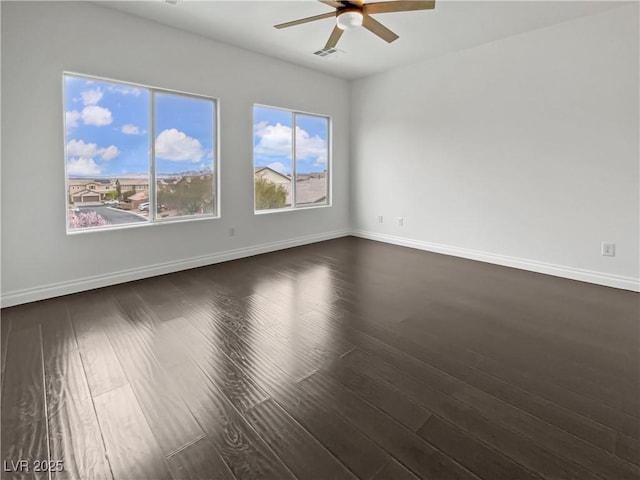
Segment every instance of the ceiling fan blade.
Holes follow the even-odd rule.
[[[334,8],[341,8],[344,6],[341,2],[333,0],[318,0],[322,3],[330,6]]]
[[[379,22],[367,15],[364,15],[363,20],[363,26],[373,33],[389,43],[395,41],[399,36],[393,32]]]
[[[324,45],[324,50],[327,50],[332,48],[335,47],[338,41],[341,37],[344,31],[344,30],[340,29],[339,27],[335,26],[325,46]]]
[[[393,12],[399,12],[431,9],[435,8],[435,0],[399,0],[396,1],[369,3],[364,4],[364,11],[368,14],[373,14]]]
[[[279,24],[274,26],[275,28],[280,29],[289,27],[310,22],[327,18],[335,17],[336,13],[334,12],[330,12],[318,15],[317,15]]]

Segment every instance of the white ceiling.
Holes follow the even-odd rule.
[[[313,0],[281,1],[208,1],[182,0],[174,6],[162,0],[147,1],[98,1],[100,5],[159,22],[177,28],[344,78],[353,79],[439,55],[471,47],[528,31],[621,6],[626,3],[614,1],[475,1],[436,0],[435,10],[382,14],[374,16],[401,37],[389,45],[363,28],[345,32],[337,46],[343,52],[322,58],[312,54],[323,47],[335,23],[332,18],[278,30],[273,25],[284,22],[331,11],[331,7]]]

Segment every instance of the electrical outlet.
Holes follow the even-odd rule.
[[[383,223],[383,217],[384,216],[380,215],[378,217],[378,223]]]
[[[602,241],[601,254],[604,256],[615,257],[615,243],[603,242]]]
[[[229,230],[229,236],[233,237],[234,235],[235,237],[235,227],[231,227]]]
[[[398,226],[402,226],[404,225],[404,221],[403,217],[398,217]]]

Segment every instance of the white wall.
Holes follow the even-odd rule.
[[[344,234],[349,226],[348,82],[91,4],[72,2],[2,2],[2,301],[4,306],[245,255]],[[221,117],[221,219],[71,235],[65,234],[65,209],[62,108],[62,74],[64,70],[219,97]],[[253,102],[330,115],[333,120],[333,207],[256,216],[253,212],[252,111]],[[231,225],[236,228],[236,237],[227,236]]]
[[[345,81],[90,4],[50,2],[1,2],[2,40],[2,211],[2,306],[19,303],[344,234],[352,227],[362,236],[636,290],[639,272],[638,4],[542,29],[353,82],[350,89]],[[62,116],[62,72],[66,70],[220,97],[221,123],[222,219],[66,236]],[[252,207],[252,106],[254,102],[328,114],[334,118],[333,207],[255,216]],[[616,242],[616,258],[600,257],[600,241]],[[405,227],[396,226],[397,216],[404,216]],[[228,237],[229,227],[236,227],[236,237]]]
[[[361,236],[629,289],[638,289],[639,265],[639,190],[638,2],[599,14],[541,29],[356,81],[351,85],[352,165],[352,213],[354,226]],[[615,241],[618,250],[615,259],[600,255],[601,241]],[[398,226],[396,217],[404,217],[405,226]],[[378,223],[377,215],[383,215],[385,223]]]

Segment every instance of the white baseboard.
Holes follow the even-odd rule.
[[[354,236],[412,248],[459,257],[545,274],[621,289],[640,292],[640,279],[631,277],[620,276],[582,269],[552,264],[468,249],[427,242],[361,230],[355,230],[350,233]]]
[[[92,276],[70,281],[51,284],[20,290],[2,292],[0,303],[3,308],[16,305],[108,286],[112,285],[204,266],[284,249],[351,235],[348,229],[335,231],[299,237],[276,242],[268,243],[211,254],[114,272],[109,274]]]
[[[551,264],[456,247],[410,239],[367,231],[345,229],[268,243],[206,255],[115,272],[110,274],[87,277],[75,280],[2,293],[0,301],[2,308],[108,286],[112,285],[204,266],[284,249],[352,235],[359,237],[412,248],[490,263],[515,268],[632,291],[640,292],[640,279],[613,275],[587,270]]]

